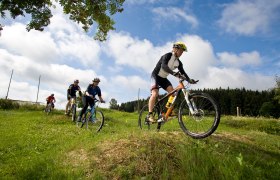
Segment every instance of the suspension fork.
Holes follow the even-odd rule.
[[[196,113],[197,112],[198,112],[196,105],[197,104],[195,104],[193,99],[189,99],[189,93],[185,88],[183,89],[182,90],[182,91],[184,95],[186,101],[190,111],[192,115]]]

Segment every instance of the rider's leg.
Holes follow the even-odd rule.
[[[95,103],[93,99],[91,97],[88,102],[91,109],[91,113],[92,117],[91,118],[92,122],[96,120],[96,117],[94,113],[95,112],[94,105]]]
[[[89,98],[91,97],[86,96],[82,97],[85,98],[83,100],[84,104],[82,105],[84,105],[78,117],[78,122],[82,117],[82,116],[86,111],[88,107],[89,103]]]
[[[169,85],[166,89],[167,92],[169,93],[173,91],[174,90],[172,85]]]
[[[70,99],[68,99],[68,101],[66,105],[65,114],[69,113],[68,112],[68,108],[70,104]]]
[[[152,89],[151,92],[151,96],[149,100],[149,106],[148,104],[149,108],[148,106],[149,110],[149,113],[147,117],[149,121],[153,123],[153,122],[157,122],[156,121],[153,116],[152,114],[154,105],[155,105],[156,99],[158,95],[159,91],[159,89]]]
[[[154,89],[151,91],[151,95],[149,101],[149,112],[152,112],[153,110],[154,104],[155,106],[156,98],[157,98],[159,93],[159,89]]]
[[[167,92],[169,93],[173,91],[174,90],[172,85],[169,85],[166,89]],[[173,112],[173,108],[170,114],[172,116],[174,116]],[[171,95],[174,96],[174,94]]]

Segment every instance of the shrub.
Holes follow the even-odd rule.
[[[20,105],[18,103],[11,101],[13,100],[5,99],[0,99],[0,109],[19,109]]]
[[[280,106],[277,102],[273,101],[275,102],[267,102],[263,103],[261,107],[259,112],[260,114],[261,115],[266,117],[270,117],[271,116],[275,118],[279,118],[280,117],[279,108],[280,110]]]

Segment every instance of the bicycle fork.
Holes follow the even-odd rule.
[[[184,95],[186,101],[190,111],[192,115],[196,114],[198,111],[198,110],[196,106],[196,104],[195,104],[193,99],[189,99],[189,94],[186,89],[182,89],[182,91]]]

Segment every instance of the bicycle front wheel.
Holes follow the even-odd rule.
[[[95,114],[91,114],[90,116],[87,116],[87,127],[86,125],[87,129],[88,129],[94,132],[99,132],[102,128],[104,124],[104,116],[102,112],[98,110],[97,111],[96,109]]]
[[[194,93],[189,96],[190,103],[191,101],[191,106],[195,108],[197,111],[193,114],[190,112],[189,107],[185,99],[180,105],[179,114],[179,118],[178,118],[180,126],[184,133],[194,138],[199,139],[207,137],[213,133],[217,128],[219,124],[220,120],[220,112],[219,108],[217,104],[212,97],[207,94],[203,93]]]
[[[161,123],[153,123],[149,122],[148,118],[149,108],[148,110],[148,105],[145,105],[141,110],[139,116],[138,122],[138,126],[142,129],[146,129],[150,130],[151,129],[155,129],[159,130],[161,126]],[[158,106],[155,106],[153,109],[153,111],[151,115],[149,116],[153,116],[156,122],[159,118],[160,114],[160,110]]]

